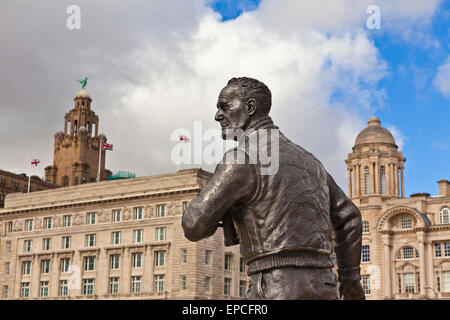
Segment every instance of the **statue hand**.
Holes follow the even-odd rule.
[[[365,296],[364,291],[361,284],[359,280],[345,280],[340,283],[340,285],[339,289],[341,298],[345,300],[365,300]]]

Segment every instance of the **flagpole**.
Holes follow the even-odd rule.
[[[100,174],[101,170],[100,172],[101,164],[101,158],[102,144],[103,136],[99,135],[100,140],[99,143],[99,160],[98,169],[97,178],[97,182],[100,182]]]
[[[29,174],[28,183],[27,193],[30,193],[30,186],[31,178],[31,174]]]

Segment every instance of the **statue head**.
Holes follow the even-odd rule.
[[[271,107],[271,93],[268,87],[263,83],[255,79],[246,77],[234,78],[228,81],[227,86],[222,89],[219,95],[217,105],[218,110],[214,119],[220,123],[222,130],[222,138],[225,139],[233,137],[233,132],[237,130],[241,130],[245,131],[251,124],[265,117],[269,114]]]

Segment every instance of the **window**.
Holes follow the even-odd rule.
[[[440,224],[449,224],[450,222],[450,209],[448,208],[442,208],[440,212]]]
[[[8,298],[8,287],[9,286],[5,285],[3,287],[3,298],[6,298],[4,299]]]
[[[63,258],[59,261],[61,262],[60,267],[61,265],[60,271],[63,273],[68,273],[69,271],[70,262],[70,258]]]
[[[85,237],[86,243],[86,247],[94,247],[96,244],[96,234],[87,234]]]
[[[211,288],[211,278],[209,277],[205,277],[205,292],[210,292]]]
[[[63,216],[63,226],[66,227],[70,227],[72,224],[72,218],[71,220],[72,216],[70,215],[67,215]]]
[[[362,262],[370,262],[370,246],[368,245],[363,245],[362,248]]]
[[[231,270],[232,260],[232,255],[228,254],[225,254],[224,261],[224,269],[227,270]]]
[[[9,262],[5,262],[5,274],[8,275],[10,274],[10,264]]]
[[[52,227],[52,219],[51,217],[47,217],[45,218],[44,219],[44,224],[43,228],[46,229],[51,229]]]
[[[450,256],[450,242],[445,242],[444,245],[444,255],[446,256]]]
[[[210,265],[211,263],[211,250],[205,250],[205,263],[206,265]]]
[[[404,276],[405,288],[405,292],[408,293],[414,293],[414,274],[412,273],[405,273]]]
[[[21,285],[21,298],[27,298],[29,297],[30,283],[28,282],[23,282]]]
[[[116,270],[120,268],[120,256],[119,254],[115,254],[110,256],[110,269],[112,270]]]
[[[366,167],[364,169],[364,179],[365,193],[366,195],[370,194],[370,180],[369,169],[370,168]]]
[[[245,273],[245,262],[243,258],[241,256],[240,259],[240,271],[241,273]]]
[[[142,243],[143,239],[143,230],[141,229],[137,230],[134,230],[133,233],[133,243]]]
[[[88,257],[84,257],[84,271],[94,271],[95,269],[95,256],[86,256]]]
[[[365,234],[369,233],[369,222],[367,221],[362,221],[362,233]]]
[[[184,212],[187,208],[189,204],[189,202],[187,201],[183,201],[182,204],[182,211]]]
[[[51,250],[51,238],[44,238],[43,241],[43,251],[46,251]]]
[[[69,249],[71,246],[71,237],[69,236],[63,236],[62,239],[62,249]]]
[[[403,253],[403,259],[413,259],[414,257],[414,249],[411,247],[405,247],[402,249]]]
[[[138,252],[139,253],[133,253],[132,256],[132,267],[135,268],[141,268],[142,266],[142,253]]]
[[[185,275],[181,275],[180,278],[180,290],[186,290],[186,277]]]
[[[386,194],[386,179],[385,166],[381,166],[380,169],[380,174],[381,188],[381,192],[382,194]]]
[[[119,209],[117,209],[112,211],[112,222],[120,222],[121,220],[121,210]]]
[[[49,282],[47,281],[42,281],[40,284],[40,297],[48,297]]]
[[[362,285],[365,295],[369,295],[371,294],[370,279],[370,275],[362,275]]]
[[[25,230],[28,231],[32,231],[33,229],[33,221],[32,219],[29,219],[25,220]]]
[[[141,207],[136,207],[135,209],[134,207],[133,214],[133,219],[135,220],[139,220],[143,219],[143,208]]]
[[[119,277],[111,277],[109,280],[109,294],[113,294],[114,295],[119,293]]]
[[[398,290],[399,293],[402,293],[402,285],[401,274],[397,274]]]
[[[231,283],[231,278],[229,278],[225,277],[224,280],[224,294],[225,296],[229,296],[230,295]]]
[[[11,243],[12,242],[8,241],[6,243],[7,252],[10,253],[11,251]],[[31,247],[30,245],[30,249],[31,251]]]
[[[63,176],[62,179],[62,186],[64,187],[69,186],[69,177],[67,176]]]
[[[119,231],[115,231],[117,232],[112,232],[111,235],[112,235],[111,242],[113,245],[117,245],[121,243],[121,232]]]
[[[155,283],[155,292],[160,293],[164,292],[165,288],[165,276],[164,274],[154,275]]]
[[[44,274],[49,274],[50,272],[50,260],[46,259],[47,260],[42,260],[41,263],[41,273]]]
[[[441,243],[435,243],[435,257],[441,257],[442,252],[441,251]]]
[[[240,281],[239,286],[239,296],[242,298],[244,298],[246,294],[246,288],[247,284],[246,281]]]
[[[166,209],[166,204],[161,204],[156,206],[156,216],[159,217],[165,217]]]
[[[181,249],[181,263],[183,264],[187,263],[187,249]]]
[[[24,252],[31,252],[32,248],[32,240],[24,240]]]
[[[141,288],[142,276],[134,276],[130,277],[132,278],[131,292],[134,293],[139,293],[141,292]]]
[[[412,228],[412,220],[410,216],[405,216],[401,218],[401,228],[403,229],[407,229]]]
[[[6,184],[6,180],[4,178],[0,178],[0,187],[3,187],[4,188]]]
[[[447,293],[450,292],[450,271],[444,271],[446,272],[442,272],[443,288],[443,292]]]
[[[59,296],[68,296],[68,280],[62,280],[58,283],[60,283],[59,290]]]
[[[30,275],[31,273],[31,266],[32,262],[30,261],[24,261],[22,264],[22,274],[25,275]]]
[[[89,225],[93,225],[96,224],[96,214],[95,212],[94,212],[87,213],[87,217],[86,215],[87,221],[85,222]]]
[[[83,295],[93,295],[95,292],[95,279],[83,279]]]
[[[9,233],[13,232],[13,222],[11,221],[10,220],[7,224],[7,233]]]
[[[437,291],[440,292],[441,290],[441,282],[440,273],[438,270],[436,273],[436,277]]]
[[[417,285],[418,291],[420,294],[420,273],[416,273]]]
[[[156,228],[156,241],[162,241],[166,240],[166,227],[160,227]]]
[[[155,266],[160,267],[165,265],[165,259],[166,251],[156,251],[155,254]]]

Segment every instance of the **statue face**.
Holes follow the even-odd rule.
[[[249,108],[248,103],[255,100],[252,99],[247,102],[241,100],[236,87],[230,86],[226,86],[220,93],[218,98],[217,107],[218,110],[214,119],[220,123],[222,130],[222,139],[231,139],[232,136],[226,134],[239,129],[245,130],[250,122],[250,117],[253,112]]]

